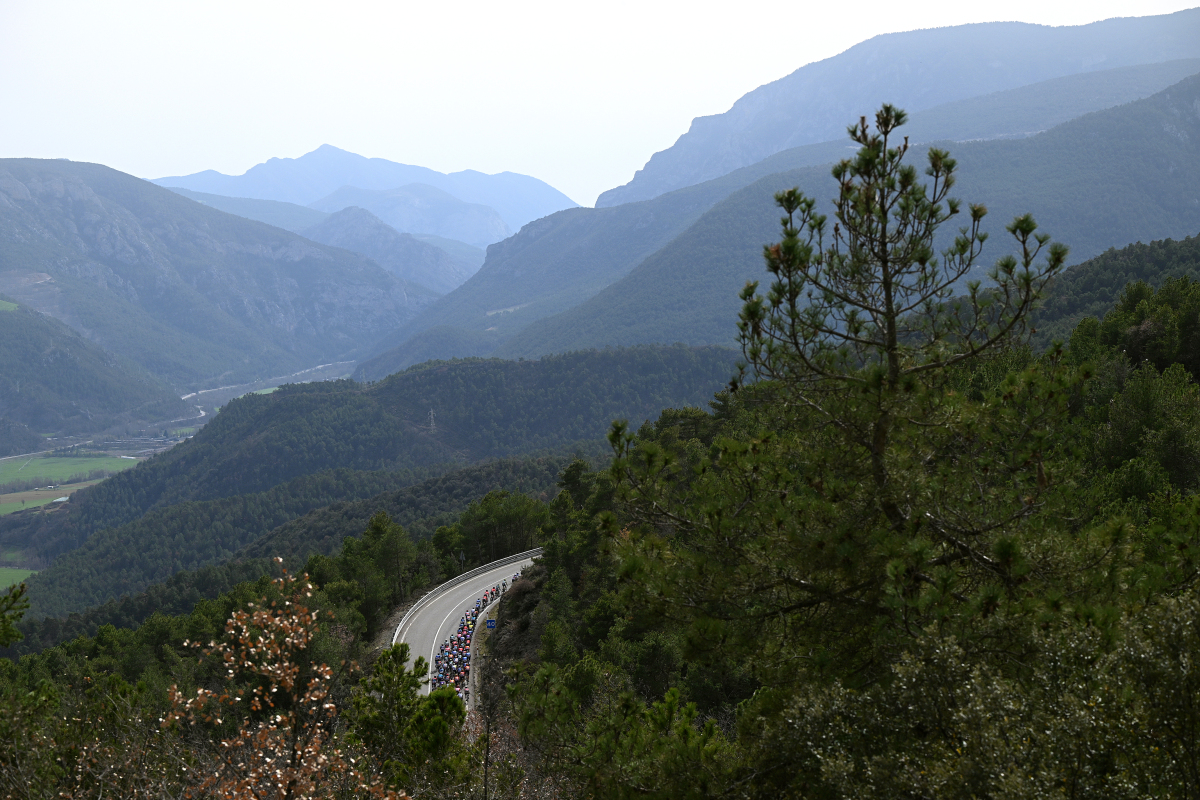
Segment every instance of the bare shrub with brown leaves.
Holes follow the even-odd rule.
[[[221,692],[201,688],[189,699],[173,685],[170,695],[173,709],[161,721],[164,728],[184,725],[209,732],[216,745],[203,755],[187,790],[186,797],[269,800],[354,797],[399,800],[408,796],[386,788],[360,759],[334,738],[337,708],[329,696],[334,671],[324,664],[313,664],[304,655],[318,629],[318,612],[309,610],[303,601],[314,591],[305,576],[290,578],[286,572],[273,582],[283,602],[263,600],[233,613],[227,622],[223,641],[210,643],[204,654],[221,662],[229,688]]]

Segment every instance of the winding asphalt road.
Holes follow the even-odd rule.
[[[398,626],[393,639],[395,643],[406,642],[410,647],[410,658],[415,661],[418,656],[423,656],[428,664],[432,665],[438,646],[454,632],[461,617],[474,606],[476,600],[481,597],[484,591],[507,580],[511,583],[511,577],[532,563],[532,558],[517,562],[510,562],[483,572],[463,582],[445,589],[434,589],[434,596],[408,617]],[[428,693],[428,685],[421,692]]]

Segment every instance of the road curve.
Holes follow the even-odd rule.
[[[506,561],[498,566],[482,568],[480,572],[458,583],[451,581],[431,591],[399,624],[393,636],[393,643],[406,642],[410,648],[410,659],[414,661],[420,655],[432,666],[438,646],[454,632],[461,617],[470,609],[474,608],[475,602],[488,589],[507,579],[510,583],[513,575],[532,563],[531,557],[518,561]],[[422,693],[428,693],[427,686],[422,689]]]

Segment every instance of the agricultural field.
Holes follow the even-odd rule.
[[[87,481],[63,486],[50,490],[33,490],[4,494],[0,494],[0,516],[26,508],[31,508],[46,505],[61,497],[68,497],[76,490],[93,485],[99,481]],[[0,555],[0,558],[7,559],[7,556]]]
[[[17,304],[11,302],[0,300],[0,311],[14,311],[18,307]]]
[[[34,571],[30,570],[6,567],[0,567],[0,591],[5,589],[28,578]]]
[[[74,476],[86,477],[89,473],[100,470],[111,472],[119,472],[136,465],[140,459],[107,456],[93,457],[75,457],[32,456],[11,458],[0,460],[0,486],[17,482],[32,482],[37,486],[63,483]]]

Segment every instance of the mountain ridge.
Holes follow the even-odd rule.
[[[802,67],[788,75],[746,93],[725,113],[697,118],[672,146],[653,155],[629,183],[600,194],[595,206],[604,207],[645,199],[727,173],[790,147],[834,139],[842,133],[845,121],[887,102],[914,112],[947,102],[1071,74],[1124,65],[1200,57],[1200,8],[1165,15],[1111,19],[1080,26],[1052,27],[1013,22],[972,24],[879,35],[834,56]]]
[[[380,158],[368,158],[325,144],[297,158],[273,158],[252,167],[241,175],[235,176],[207,170],[189,175],[158,178],[151,182],[164,186],[174,186],[214,194],[282,201],[307,206],[346,185],[368,190],[387,190],[414,183],[431,185],[467,203],[486,205],[495,209],[513,231],[534,220],[556,211],[578,205],[563,193],[539,179],[513,172],[503,172],[490,175],[473,170],[445,174],[425,167],[403,164]]]
[[[1,159],[0,174],[0,291],[73,327],[110,352],[127,359],[181,391],[253,380],[265,374],[283,374],[333,360],[391,331],[433,298],[424,288],[408,286],[366,257],[307,240],[287,231],[210,208],[161,187],[101,165],[55,160]]]
[[[531,356],[531,352],[503,349],[504,341],[556,314],[564,314],[625,277],[694,224],[713,207],[736,192],[770,175],[806,168],[828,171],[827,165],[854,152],[849,140],[794,147],[715,179],[641,201],[605,208],[567,210],[533,223],[503,243],[489,247],[489,259],[474,277],[445,297],[439,299],[367,351],[355,375],[376,378],[426,359],[503,354]],[[1157,94],[1200,66],[1199,59],[1105,70],[1085,76],[1070,76],[913,113],[905,130],[927,140],[944,131],[979,139],[997,131],[1015,132],[1053,124],[1064,116],[1077,115]],[[1009,121],[1014,127],[996,127],[996,120]]]
[[[375,190],[346,185],[311,203],[309,207],[327,213],[333,213],[353,206],[365,209],[401,233],[416,234],[430,234],[484,248],[509,237],[512,231],[499,214],[490,206],[465,202],[434,186],[421,183],[414,183],[383,190]]]
[[[31,452],[45,441],[36,436],[36,442],[19,433],[20,428],[58,436],[97,432],[122,422],[167,420],[196,414],[183,401],[60,321],[25,306],[9,303],[13,308],[0,307],[0,424],[11,443],[9,448]],[[0,456],[18,454],[13,452],[0,452]],[[3,423],[17,423],[17,429]]]
[[[1200,75],[1192,76],[1146,99],[1085,115],[1031,138],[947,144],[959,167],[954,195],[990,208],[985,227],[992,237],[985,255],[989,262],[1012,245],[1002,226],[1018,214],[1032,213],[1046,233],[1071,247],[1073,264],[1135,240],[1181,238],[1200,230]],[[827,168],[808,167],[763,178],[725,199],[671,243],[594,297],[563,313],[537,321],[499,346],[493,356],[530,358],[555,351],[671,340],[695,345],[732,343],[739,306],[738,293],[747,280],[766,280],[760,248],[778,239],[778,210],[772,199],[775,192],[798,186],[826,212],[837,187]],[[983,264],[974,277],[984,277]]]
[[[355,206],[349,206],[331,214],[324,220],[302,231],[301,235],[313,241],[357,252],[370,258],[396,277],[408,283],[420,285],[440,294],[445,294],[463,283],[471,274],[464,266],[441,248],[396,230],[365,209]]]

